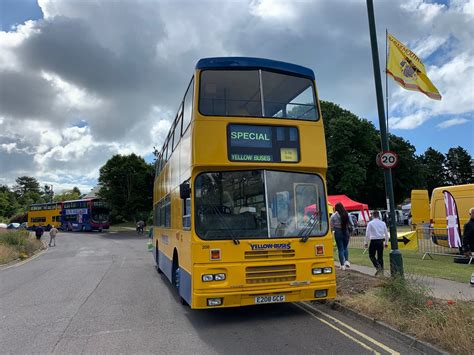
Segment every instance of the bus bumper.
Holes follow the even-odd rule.
[[[257,297],[266,296],[284,296],[284,301],[268,302],[269,303],[281,303],[331,299],[336,297],[336,282],[323,284],[311,285],[307,287],[298,289],[294,288],[286,288],[278,290],[273,289],[266,292],[261,290],[245,292],[213,292],[207,293],[193,292],[191,309],[215,308],[236,307],[243,306],[257,305]],[[208,299],[221,299],[221,305],[211,306],[208,305]],[[320,294],[322,290],[326,290],[326,297],[315,297],[317,290]]]

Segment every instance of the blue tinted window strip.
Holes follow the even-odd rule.
[[[261,58],[241,57],[215,57],[213,58],[206,58],[200,59],[196,65],[196,69],[204,70],[205,69],[221,69],[225,68],[244,69],[267,69],[287,73],[291,73],[309,78],[315,80],[314,72],[310,69],[305,67],[290,63]]]

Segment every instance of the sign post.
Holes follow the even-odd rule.
[[[381,162],[384,155],[388,158],[387,152],[389,152],[383,98],[378,50],[373,4],[373,0],[367,0],[367,6],[372,55],[376,92],[378,112],[380,129],[382,153],[380,156]],[[394,197],[391,168],[384,168],[386,196],[389,198],[390,220],[390,240],[391,244],[390,261],[390,268],[392,277],[399,276],[403,276],[403,264],[402,255],[398,248],[397,233],[396,226]]]

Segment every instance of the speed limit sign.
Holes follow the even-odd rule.
[[[383,152],[378,154],[377,157],[377,164],[383,168],[388,169],[394,168],[398,165],[399,161],[399,157],[395,152],[391,151],[385,151]]]

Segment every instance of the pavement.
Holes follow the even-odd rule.
[[[423,284],[428,287],[434,297],[447,300],[468,300],[470,301],[474,300],[474,287],[470,286],[469,279],[466,284],[449,280],[421,275],[407,274],[406,277],[412,280]],[[351,264],[351,269],[368,275],[374,275],[376,270],[372,267]],[[390,276],[390,272],[385,269],[385,276]],[[339,261],[334,263],[339,267]]]
[[[385,334],[378,328],[323,306],[313,310],[298,304],[285,303],[225,309],[193,310],[181,304],[176,292],[165,277],[157,273],[152,255],[147,249],[147,238],[138,236],[133,232],[116,232],[112,233],[59,233],[56,245],[29,262],[0,271],[0,353],[12,354],[89,353],[232,354],[397,354],[420,353],[400,340]]]

